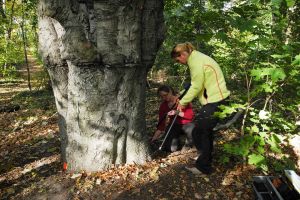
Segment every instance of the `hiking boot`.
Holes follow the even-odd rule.
[[[191,172],[196,175],[202,175],[200,174],[204,175],[208,175],[213,173],[213,172],[212,168],[211,170],[202,170],[195,167],[185,167],[185,169],[189,171],[190,172]]]
[[[195,167],[185,167],[186,170],[194,174],[195,175],[202,175],[204,174]]]

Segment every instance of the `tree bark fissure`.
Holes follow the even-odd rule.
[[[148,1],[137,0],[133,1],[88,1],[68,0],[63,1],[53,0],[49,1],[41,0],[39,4],[39,36],[40,51],[51,78],[58,111],[60,118],[59,126],[62,138],[62,156],[64,161],[68,163],[68,170],[81,170],[94,171],[107,168],[114,164],[129,163],[142,163],[149,159],[149,151],[145,136],[145,87],[147,71],[153,64],[157,50],[162,42],[164,30],[163,25],[162,2],[158,0]]]

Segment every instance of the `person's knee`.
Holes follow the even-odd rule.
[[[190,138],[186,138],[184,146],[188,148],[189,148],[193,147],[193,143],[194,144],[192,139]]]
[[[171,152],[177,151],[178,147],[178,139],[173,139],[170,147]]]

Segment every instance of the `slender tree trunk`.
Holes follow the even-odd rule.
[[[9,57],[8,52],[9,47],[10,49],[11,41],[11,34],[13,27],[13,20],[14,12],[15,0],[12,3],[11,9],[11,13],[9,19],[9,23],[7,29],[6,42],[6,46],[5,55],[7,61],[8,55]],[[7,66],[7,62],[6,60],[4,64],[4,68],[5,70]]]
[[[3,18],[6,18],[6,15],[4,10],[6,9],[4,9],[5,3],[5,1],[0,0],[0,12]]]
[[[7,35],[8,40],[12,39],[11,38],[11,34],[13,27],[13,21],[14,13],[15,9],[14,11],[15,1],[17,0],[13,0],[12,7],[11,6],[11,11],[10,20],[8,28]]]
[[[68,163],[68,170],[81,170],[94,171],[107,168],[114,164],[127,163],[142,163],[150,158],[148,145],[146,140],[145,125],[145,93],[146,75],[153,63],[158,49],[163,40],[164,29],[162,12],[163,8],[162,1],[158,0],[146,1],[138,0],[128,1],[95,1],[89,0],[84,2],[75,0],[67,1],[53,1],[40,0],[39,5],[39,37],[40,51],[51,78],[57,106],[60,117],[60,131],[62,135],[62,152],[64,161]]]
[[[22,16],[21,29],[23,42],[24,54],[25,61],[26,65],[27,73],[27,82],[30,93],[32,91],[30,77],[30,71],[28,62],[27,49],[27,40],[25,28],[25,15],[23,1],[22,3]]]

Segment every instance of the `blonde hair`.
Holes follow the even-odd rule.
[[[195,51],[195,47],[189,42],[184,42],[186,43],[180,43],[174,46],[171,52],[171,58],[175,58],[181,55],[182,52],[187,52],[189,55],[194,49]]]

